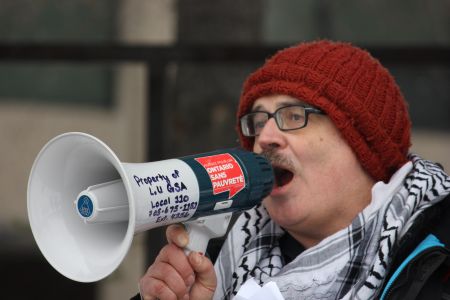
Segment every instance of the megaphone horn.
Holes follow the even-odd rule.
[[[122,163],[107,145],[95,137],[87,134],[74,132],[60,135],[49,141],[39,153],[33,165],[28,184],[27,206],[30,225],[37,244],[44,256],[52,266],[64,276],[79,282],[91,282],[100,280],[112,273],[123,260],[131,244],[134,234],[154,228],[174,223],[185,222],[191,226],[190,243],[189,250],[204,251],[209,238],[225,234],[231,212],[249,209],[270,193],[273,183],[272,167],[264,157],[241,149],[226,149],[174,159],[145,163]]]

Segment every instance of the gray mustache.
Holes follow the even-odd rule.
[[[288,169],[292,171],[294,171],[294,165],[290,158],[286,157],[285,155],[279,154],[276,150],[270,149],[268,150],[262,150],[264,151],[259,154],[264,157],[273,165],[279,166]]]

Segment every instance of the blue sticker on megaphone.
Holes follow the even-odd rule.
[[[91,216],[93,212],[93,203],[91,199],[88,196],[84,195],[78,199],[77,206],[79,212],[83,217],[87,218]]]

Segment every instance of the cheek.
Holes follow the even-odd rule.
[[[300,164],[319,163],[319,164],[325,161],[327,156],[329,156],[329,147],[325,144],[325,139],[319,136],[314,137],[302,138],[291,142],[292,150],[297,159]]]
[[[340,182],[340,179],[345,180],[346,174],[355,168],[359,163],[353,151],[344,140],[337,135],[334,135],[326,139],[319,137],[318,142],[319,145],[315,151],[316,152],[318,161],[325,172],[329,175],[333,174],[333,179]]]
[[[309,182],[320,182],[324,183],[332,177],[334,181],[336,176],[329,176],[332,175],[342,174],[342,164],[347,160],[346,155],[342,156],[342,145],[327,137],[321,135],[317,135],[312,138],[305,140],[303,144],[294,146],[294,152],[298,162],[299,167],[298,170],[303,178]]]

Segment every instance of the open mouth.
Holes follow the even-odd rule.
[[[274,185],[276,186],[274,187],[281,187],[286,185],[292,181],[293,177],[294,174],[289,170],[285,169],[281,167],[273,166],[275,181]]]

